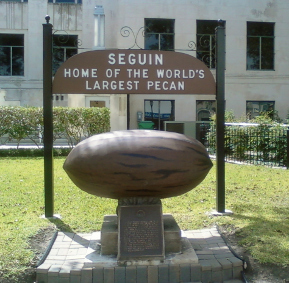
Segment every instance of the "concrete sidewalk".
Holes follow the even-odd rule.
[[[115,256],[101,256],[100,251],[100,231],[88,234],[83,234],[65,233],[59,232],[50,252],[43,264],[37,268],[37,282],[42,283],[144,283],[193,282],[242,282],[241,272],[243,269],[243,261],[236,257],[230,250],[218,232],[216,228],[187,231],[182,231],[182,237],[186,237],[190,242],[196,253],[198,258],[198,263],[184,263],[176,264],[156,263],[153,262],[149,265],[133,265],[119,266]]]

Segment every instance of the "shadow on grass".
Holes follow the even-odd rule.
[[[258,204],[253,205],[245,204],[241,206],[235,206],[235,210],[240,212],[236,213],[231,216],[232,218],[246,225],[236,231],[236,235],[239,239],[239,243],[247,248],[251,252],[254,257],[256,256],[260,262],[264,262],[289,265],[289,253],[288,249],[284,243],[289,241],[289,207],[281,206],[277,206],[272,203],[272,205],[263,206]],[[251,211],[258,216],[252,216],[246,215],[246,211],[250,212]]]

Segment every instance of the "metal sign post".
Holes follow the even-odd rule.
[[[217,49],[216,56],[216,98],[217,102],[216,125],[216,172],[217,176],[216,209],[218,213],[225,213],[225,161],[224,144],[225,122],[225,58],[225,29],[223,21],[219,21],[219,25],[216,29],[216,45]]]
[[[54,211],[54,193],[53,170],[53,115],[52,86],[52,24],[49,23],[50,17],[46,15],[46,24],[43,24],[43,107],[44,129],[44,179],[45,201],[45,218],[53,217]]]

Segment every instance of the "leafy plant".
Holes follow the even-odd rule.
[[[285,166],[287,161],[287,127],[272,120],[270,113],[266,113],[262,116],[259,116],[249,122],[255,122],[253,123],[229,123],[225,125],[225,134],[224,138],[225,144],[225,153],[227,159],[242,161],[247,161],[251,163],[259,163],[273,165],[273,164],[278,165]],[[216,131],[215,120],[213,120],[209,131],[207,135],[208,143],[208,149],[211,154],[216,153]],[[227,116],[228,120],[233,121],[234,116],[229,112]]]
[[[110,112],[108,108],[79,108],[57,107],[53,107],[53,125],[54,131],[53,136],[53,140],[64,138],[68,140],[70,147],[72,147],[83,139],[92,135],[109,131],[110,129]],[[2,106],[0,109],[0,117],[1,121],[0,130],[0,134],[1,142],[5,144],[8,141],[16,141],[18,147],[22,140],[27,139],[31,140],[34,144],[38,146],[42,144],[43,130],[43,108],[31,107],[6,107]]]

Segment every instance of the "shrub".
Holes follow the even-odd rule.
[[[287,160],[287,129],[288,127],[274,121],[267,115],[257,117],[249,122],[256,122],[254,123],[226,123],[224,139],[226,158],[242,161],[249,161],[252,163],[261,163],[285,165]],[[216,151],[216,131],[215,120],[213,120],[211,124],[210,130],[207,135],[209,147],[209,152],[213,155]],[[228,116],[232,118],[232,115]]]
[[[64,138],[68,140],[68,144],[72,147],[84,138],[110,130],[110,113],[108,108],[79,108],[57,107],[53,107],[53,124],[54,130],[53,137],[54,141],[59,138]],[[1,122],[0,127],[0,136],[2,144],[4,144],[8,141],[15,140],[18,146],[23,139],[29,139],[36,145],[39,147],[42,143],[43,131],[43,108],[31,107],[10,107],[0,106],[0,118]]]

